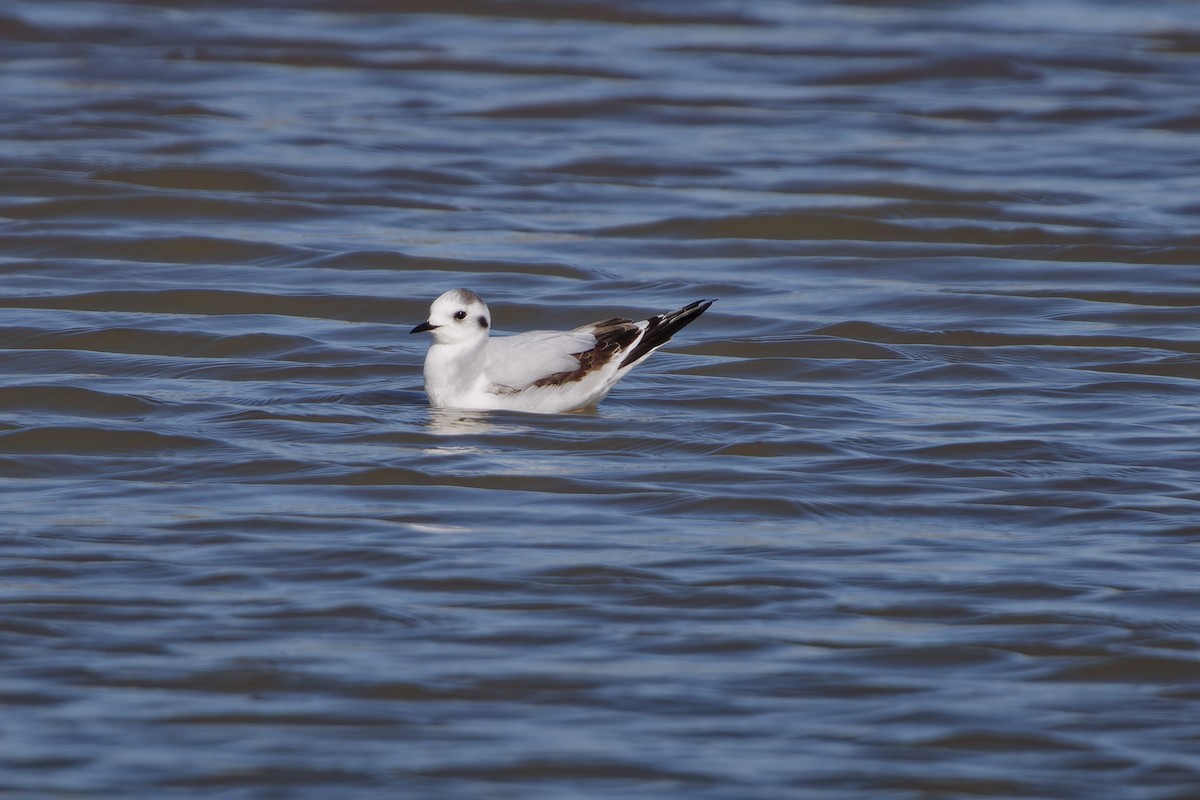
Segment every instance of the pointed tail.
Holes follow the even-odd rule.
[[[696,319],[716,301],[701,300],[689,304],[677,310],[652,317],[647,320],[648,325],[643,336],[621,362],[620,368],[632,367],[651,353],[669,341],[673,335]]]

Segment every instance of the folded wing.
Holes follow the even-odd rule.
[[[505,393],[536,387],[563,387],[578,383],[586,398],[601,398],[619,377],[671,339],[673,335],[705,311],[713,301],[697,301],[677,310],[636,322],[626,318],[613,318],[589,324],[568,332],[537,331],[489,340],[485,370],[489,379],[498,392]]]
[[[502,337],[494,337],[489,340],[485,367],[486,373],[493,383],[508,390],[523,390],[550,376],[579,369],[580,363],[579,354],[589,351],[596,345],[596,337],[589,333],[578,331],[563,332],[549,331],[533,331],[525,333]]]

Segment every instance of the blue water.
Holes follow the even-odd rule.
[[[554,798],[1193,798],[1200,790],[1200,588],[1193,569],[1200,530],[1197,446],[1200,300],[1195,87],[1200,84],[1200,11],[1189,2],[719,3],[568,2],[171,4],[13,0],[0,14],[0,474],[0,794],[7,798]],[[487,298],[499,333],[658,313],[705,296],[721,299],[588,413],[551,416],[430,410],[420,384],[426,339],[407,335],[439,293],[463,285]]]

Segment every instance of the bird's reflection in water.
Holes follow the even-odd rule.
[[[528,433],[539,420],[549,426],[551,420],[575,417],[598,417],[601,413],[594,406],[560,414],[530,414],[522,412],[512,412],[442,408],[429,406],[425,427],[432,433],[443,435],[514,433]]]
[[[498,427],[494,422],[491,412],[429,407],[425,426],[430,432],[439,435],[455,435],[497,433]]]

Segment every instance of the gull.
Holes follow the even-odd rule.
[[[431,332],[433,339],[424,363],[425,390],[433,407],[478,410],[502,409],[544,413],[561,413],[589,408],[599,403],[622,377],[710,307],[712,301],[699,300],[673,311],[638,321],[618,317],[588,324],[569,331],[535,331],[490,338],[491,316],[487,305],[475,292],[460,288],[445,292],[432,303],[428,320],[415,326],[410,333]]]

